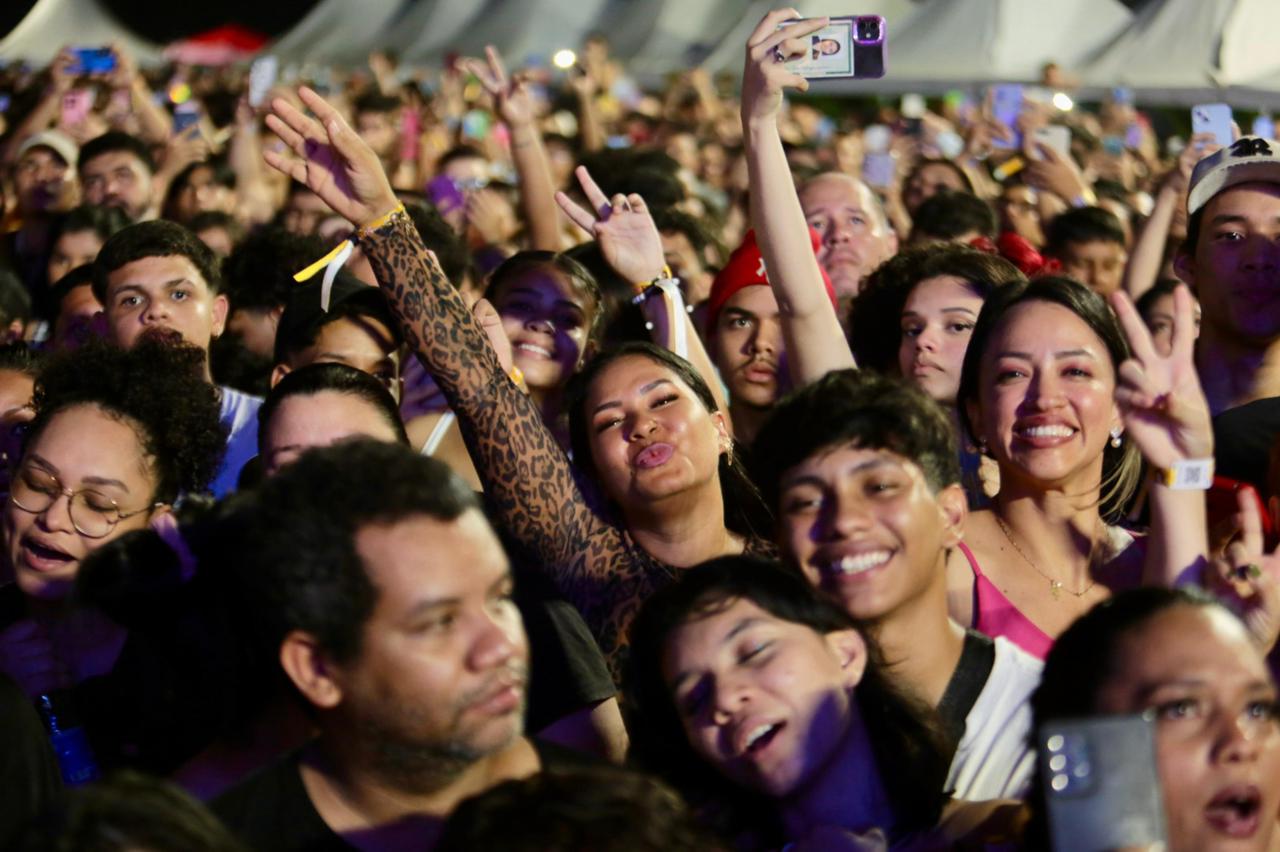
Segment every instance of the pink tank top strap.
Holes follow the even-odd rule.
[[[982,572],[976,558],[969,547],[961,541],[959,547],[968,561],[974,575],[973,628],[991,637],[1004,636],[1032,655],[1043,660],[1053,644],[1053,640],[1017,608]]]

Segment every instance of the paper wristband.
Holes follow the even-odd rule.
[[[1170,468],[1154,468],[1156,480],[1171,490],[1208,490],[1212,486],[1214,475],[1214,458],[1182,460],[1174,463]]]

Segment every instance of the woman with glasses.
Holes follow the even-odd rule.
[[[203,379],[203,353],[194,346],[147,338],[129,352],[97,343],[53,359],[39,375],[33,400],[35,416],[29,425],[3,512],[5,555],[15,583],[0,590],[0,671],[10,676],[32,697],[62,689],[83,687],[113,672],[125,651],[127,631],[98,611],[77,604],[72,593],[83,560],[106,543],[168,514],[179,495],[203,490],[215,472],[225,443],[215,388]],[[77,700],[83,713],[110,702]]]

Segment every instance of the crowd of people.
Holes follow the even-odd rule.
[[[749,36],[740,83],[692,70],[649,92],[592,36],[572,70],[508,69],[495,49],[427,77],[380,53],[357,71],[322,70],[262,92],[245,68],[140,68],[117,46],[108,71],[86,72],[68,48],[46,68],[0,70],[0,334],[3,565],[0,569],[0,843],[19,849],[793,849],[1068,849],[1088,812],[1059,809],[1080,778],[1044,734],[1056,725],[1128,720],[1137,782],[1145,760],[1152,813],[1093,812],[1114,847],[1280,850],[1280,706],[1269,660],[1280,633],[1280,366],[1280,142],[1255,136],[1163,138],[1120,91],[1095,108],[1061,109],[1028,97],[1012,125],[985,104],[948,96],[916,119],[885,103],[815,100],[791,66],[824,22],[774,10]]]

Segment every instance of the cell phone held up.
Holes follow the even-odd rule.
[[[79,75],[95,75],[112,73],[116,68],[116,57],[112,49],[108,47],[76,47],[72,49],[74,60],[70,69],[71,73]]]
[[[875,15],[831,17],[827,25],[804,38],[809,42],[805,56],[789,61],[788,67],[800,76],[814,80],[844,78],[866,79],[883,77],[886,71],[887,27],[884,17]],[[787,22],[784,27],[804,23],[802,19]]]

